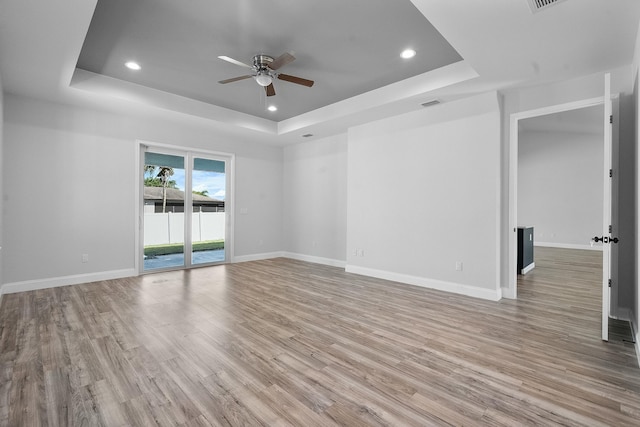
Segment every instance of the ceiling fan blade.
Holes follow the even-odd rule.
[[[277,93],[275,93],[275,89],[273,85],[274,84],[269,84],[269,85],[265,87],[266,95],[267,96],[273,96]]]
[[[272,70],[276,70],[289,63],[295,60],[296,59],[293,55],[293,54],[286,52],[275,59],[268,65]]]
[[[231,78],[224,80],[219,81],[219,82],[217,83],[224,84],[235,82],[241,80],[247,79],[253,77],[252,75],[245,75],[243,76],[242,76]]]
[[[226,61],[235,65],[236,65],[248,68],[253,68],[253,67],[249,65],[242,62],[236,60],[227,56],[218,56],[219,59]]]
[[[285,74],[278,74],[278,79],[305,86],[309,87],[313,87],[314,81],[298,77]]]

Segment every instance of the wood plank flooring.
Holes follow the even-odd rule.
[[[640,374],[632,344],[620,340],[604,343],[600,339],[599,252],[536,248],[536,268],[520,280],[518,301],[490,302],[349,274],[340,269],[285,259],[278,259],[148,275],[134,278],[5,295],[0,310],[0,425],[21,426],[124,426],[261,426],[285,426],[570,425],[640,425]]]

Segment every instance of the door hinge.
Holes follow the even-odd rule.
[[[610,234],[611,232],[612,234],[612,225],[609,225],[608,229]]]
[[[613,115],[610,115],[610,124],[613,124]]]
[[[609,177],[613,177],[613,171],[611,168],[609,171]]]
[[[612,280],[610,279],[608,279],[608,286],[611,287],[612,287]]]

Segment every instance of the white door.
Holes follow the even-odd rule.
[[[610,285],[612,261],[611,252],[611,245],[612,239],[611,235],[612,215],[612,150],[612,107],[610,81],[610,75],[608,72],[605,76],[604,105],[604,179],[603,216],[603,232],[602,236],[603,244],[603,265],[602,288],[602,340],[608,341],[608,321],[610,313]]]

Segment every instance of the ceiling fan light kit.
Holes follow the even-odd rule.
[[[313,86],[314,81],[294,76],[277,73],[276,71],[283,66],[295,60],[295,56],[291,53],[285,53],[274,59],[272,56],[260,54],[254,56],[252,60],[252,66],[227,56],[218,56],[218,58],[227,62],[253,70],[253,74],[236,77],[219,81],[220,84],[225,84],[246,79],[253,77],[258,84],[264,88],[267,96],[275,96],[275,89],[272,82],[275,78],[292,83],[309,87]]]
[[[264,87],[269,86],[272,82],[273,80],[271,76],[269,75],[268,71],[260,71],[254,78],[259,85]]]

